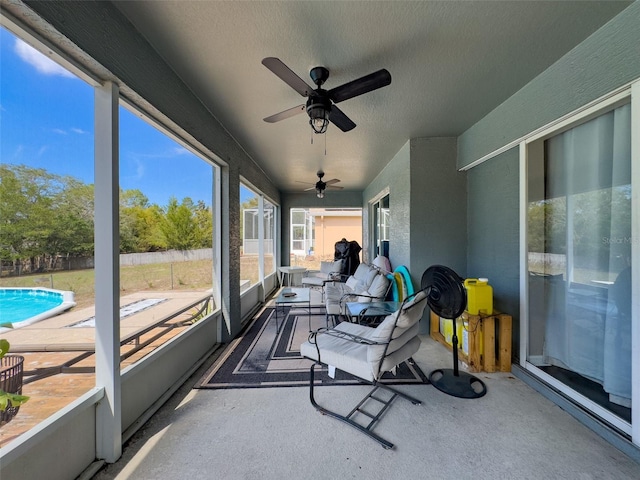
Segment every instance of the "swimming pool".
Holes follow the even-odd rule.
[[[58,314],[75,306],[74,293],[70,291],[63,291],[45,288],[0,288],[0,324],[11,323],[13,328],[19,328]],[[5,327],[0,327],[0,333],[10,329]]]

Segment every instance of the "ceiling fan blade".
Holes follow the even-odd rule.
[[[328,94],[335,104],[357,96],[374,90],[389,85],[391,82],[391,75],[385,68],[365,76],[329,90]]]
[[[339,108],[332,104],[331,111],[329,116],[329,120],[344,132],[350,131],[357,125],[343,113]]]
[[[314,190],[317,188],[314,186],[312,187],[306,188],[302,191],[309,191]]]
[[[270,123],[274,123],[296,115],[305,111],[305,105],[303,104],[270,116],[263,119],[266,122]]]
[[[311,87],[280,60],[275,57],[267,57],[262,60],[262,64],[270,70],[277,76],[295,90],[301,95],[307,97],[314,89]]]
[[[341,180],[333,178],[335,179],[332,179],[325,182],[326,185],[329,185],[340,182],[340,181]]]
[[[333,185],[327,185],[326,189],[337,190],[342,189],[345,187]]]

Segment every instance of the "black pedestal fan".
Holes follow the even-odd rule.
[[[467,301],[466,291],[463,285],[463,280],[454,271],[447,267],[439,265],[435,265],[428,268],[424,273],[421,280],[421,288],[428,293],[428,304],[432,311],[440,317],[453,320],[453,334],[452,338],[453,348],[453,369],[438,369],[431,372],[428,380],[439,390],[450,395],[462,398],[478,398],[486,395],[486,386],[481,380],[465,372],[460,372],[458,368],[458,340],[455,323],[457,318],[462,314],[466,307]]]

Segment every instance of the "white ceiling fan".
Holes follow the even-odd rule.
[[[298,183],[305,183],[314,186],[304,189],[304,191],[308,191],[315,190],[318,198],[324,198],[324,191],[327,189],[332,189],[336,190],[343,189],[343,187],[335,185],[337,183],[341,181],[335,178],[330,180],[324,181],[322,180],[325,174],[321,169],[316,173],[319,179],[316,183],[302,182]]]

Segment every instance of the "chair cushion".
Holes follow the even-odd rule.
[[[416,324],[408,329],[403,329],[402,333],[392,340],[387,348],[386,355],[387,356],[398,350],[402,349],[404,345],[410,341],[419,334],[419,325]],[[369,362],[377,366],[383,356],[385,345],[371,345],[367,353],[367,358]],[[383,341],[375,338],[370,339],[374,341]],[[397,328],[394,334],[399,330]],[[403,359],[402,361],[407,359]]]
[[[426,293],[420,292],[412,299],[403,305],[401,309],[387,316],[383,322],[378,325],[373,333],[371,338],[377,341],[387,341],[390,337],[396,339],[413,326],[417,324],[422,317],[426,304]]]
[[[369,292],[365,290],[366,291],[360,292],[361,296],[358,296],[356,301],[360,303],[368,303],[372,301],[373,301],[372,296]]]
[[[333,262],[329,262],[323,261],[320,264],[320,272],[328,275],[332,270]]]
[[[323,286],[324,284],[327,280],[323,278],[317,277],[304,277],[302,280],[302,285]]]
[[[374,376],[370,364],[367,359],[367,345],[354,342],[341,338],[325,334],[320,334],[316,336],[316,341],[321,353],[320,363],[334,366],[339,369],[346,372],[369,381],[374,381]],[[314,360],[318,360],[317,350],[315,345],[308,341],[301,344],[300,351],[302,356]],[[358,335],[358,330],[352,327],[369,328],[353,324],[345,323],[341,323],[335,329],[340,331],[344,331]]]
[[[370,265],[364,263],[358,264],[358,266],[352,276],[354,278],[362,283],[366,283],[368,277],[372,269]],[[375,273],[375,269],[374,270]]]
[[[341,370],[369,381],[378,380],[384,372],[389,371],[402,362],[407,360],[418,351],[421,342],[418,336],[419,328],[416,324],[399,338],[391,342],[387,350],[387,354],[380,367],[380,362],[386,345],[368,345],[325,334],[319,334],[316,338],[317,344],[320,350],[321,363],[334,366]],[[343,322],[334,329],[372,340],[373,328],[355,324]],[[307,341],[300,346],[301,356],[318,361],[318,353],[315,345]]]
[[[364,282],[365,285],[364,289],[369,290],[376,277],[380,276],[380,271],[373,267],[370,267],[370,268],[369,272],[368,272]]]
[[[384,274],[389,273],[392,271],[390,262],[388,258],[384,256],[379,255],[373,260],[372,264],[384,273]]]
[[[328,276],[329,274],[334,273],[339,273],[341,272],[343,260],[339,260],[335,261],[322,261],[320,265],[320,271]]]
[[[383,298],[388,289],[389,285],[389,280],[382,274],[377,274],[374,279],[371,285],[368,289],[369,294],[374,297],[379,298]]]
[[[360,292],[365,289],[364,288],[364,282],[360,281],[353,276],[351,276],[345,281],[346,286],[348,286],[351,291],[356,292]]]
[[[400,317],[399,317],[397,326],[401,328],[406,328],[414,323],[418,322],[422,317],[427,304],[427,294],[423,291],[419,291],[411,300],[405,303],[402,309],[403,311]]]
[[[342,272],[343,268],[344,260],[340,259],[342,260],[337,260],[333,262],[326,262],[331,264],[330,271],[329,273],[338,274]]]
[[[419,349],[421,343],[420,338],[416,335],[403,345],[403,347],[386,356],[379,370],[377,378],[379,379],[382,374],[387,371],[391,371],[396,366],[412,357]]]
[[[335,261],[323,261],[320,265],[320,270],[309,270],[302,279],[302,283],[303,285],[307,284],[317,286],[322,286],[326,282],[332,281],[334,280],[333,276],[339,273],[342,267],[343,260],[339,260]]]
[[[330,283],[325,286],[325,291],[327,302],[335,303],[339,303],[344,294],[353,293],[353,290],[344,283],[335,282],[337,283]]]

